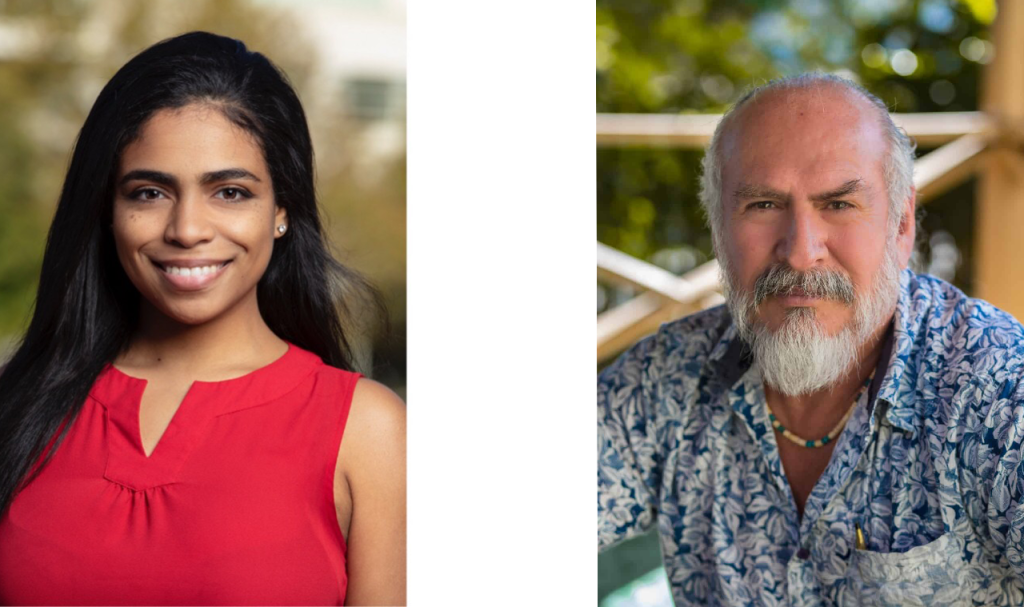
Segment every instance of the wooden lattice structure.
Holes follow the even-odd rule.
[[[974,175],[980,177],[976,201],[975,269],[975,296],[982,298],[1024,320],[1024,187],[1024,61],[1024,36],[1012,35],[1024,31],[1024,2],[1002,2],[994,33],[995,57],[985,68],[981,94],[981,111],[910,114],[892,114],[893,120],[923,147],[938,147],[915,161],[915,182],[918,204],[923,204]],[[666,321],[722,302],[716,261],[704,264],[681,277],[598,243],[597,248],[598,277],[608,282],[637,288],[641,294],[623,304],[597,315],[597,357],[599,363],[609,359]],[[639,146],[702,149],[707,145],[721,115],[601,114],[597,116],[597,146]]]

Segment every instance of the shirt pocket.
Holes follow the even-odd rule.
[[[930,607],[941,607],[974,604],[970,599],[973,589],[962,587],[958,573],[968,566],[963,557],[963,540],[950,532],[935,540],[902,553],[879,553],[866,550],[855,550],[851,570],[852,583],[861,604],[892,606],[920,605]]]

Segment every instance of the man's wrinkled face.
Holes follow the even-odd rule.
[[[721,146],[723,220],[717,242],[726,280],[728,302],[741,333],[754,348],[766,380],[787,393],[806,393],[829,384],[848,371],[860,345],[887,323],[896,301],[899,268],[906,266],[913,243],[912,209],[901,230],[890,230],[888,196],[883,165],[888,146],[881,126],[867,101],[842,90],[817,87],[764,94],[735,115]]]

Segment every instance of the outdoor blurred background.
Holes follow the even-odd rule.
[[[899,113],[958,112],[979,110],[979,79],[996,54],[991,32],[998,15],[995,0],[597,0],[596,69],[597,113],[720,114],[746,89],[776,77],[812,70],[836,72],[858,81]],[[597,240],[615,249],[680,277],[712,259],[710,237],[699,207],[696,189],[702,150],[622,144],[600,144],[597,149]],[[976,177],[971,177],[931,198],[920,211],[919,256],[913,262],[916,269],[945,279],[976,296]],[[672,605],[654,533],[625,543],[599,556],[599,600],[602,605]],[[596,312],[600,315],[634,299],[642,290],[598,278]],[[599,368],[614,359],[599,353]],[[931,149],[919,145],[919,157]]]
[[[37,286],[45,240],[77,133],[102,86],[133,55],[162,39],[193,30],[204,30],[241,39],[251,49],[265,54],[285,72],[304,103],[314,143],[319,198],[337,258],[367,276],[386,296],[392,330],[366,346],[373,360],[374,376],[405,397],[405,312],[406,308],[405,0],[0,0],[0,360],[5,359],[28,323]]]

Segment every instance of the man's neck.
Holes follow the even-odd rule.
[[[780,393],[767,384],[764,385],[765,396],[772,411],[782,425],[798,436],[811,440],[817,440],[828,434],[842,418],[854,403],[865,381],[872,373],[877,366],[884,346],[884,339],[890,324],[886,323],[859,349],[856,366],[837,383],[808,394],[794,396]]]

